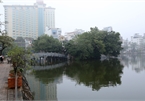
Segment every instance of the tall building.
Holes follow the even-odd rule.
[[[43,3],[43,0],[36,0],[36,4],[35,2],[34,5],[4,5],[5,11],[5,21],[8,21],[8,24],[5,25],[5,28],[8,34],[8,36],[13,37],[15,40],[18,37],[28,37],[36,39],[37,37],[42,35],[43,33],[44,35],[45,27],[48,26],[50,27],[48,28],[55,28],[55,8],[48,7],[47,8],[45,3]]]

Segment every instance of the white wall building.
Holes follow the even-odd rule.
[[[108,27],[103,28],[103,32],[104,31],[110,32],[113,31],[113,28],[110,26]]]
[[[80,29],[75,29],[75,31],[71,32],[69,32],[65,33],[64,38],[65,36],[66,40],[70,40],[77,36],[78,35],[79,35],[85,32],[84,30]]]
[[[45,8],[45,27],[48,26],[50,28],[55,28],[55,8],[50,7],[46,7],[48,8]]]
[[[70,40],[74,38],[76,36],[75,32],[67,32],[67,34],[66,32],[64,36],[66,40]]]
[[[52,28],[46,27],[45,30],[45,34],[49,35],[47,36],[53,36],[51,37],[59,39],[60,35],[61,37],[61,32],[62,32],[60,28]]]
[[[35,39],[39,36],[43,35],[45,30],[45,27],[48,26],[51,28],[55,28],[55,8],[47,7],[46,8],[46,4],[44,4],[42,0],[36,0],[36,3],[33,5],[4,5],[5,11],[5,21],[8,21],[8,24],[5,25],[5,28],[8,33],[8,36],[13,37],[15,40],[18,37],[30,37]]]
[[[135,44],[140,45],[142,43],[143,39],[143,37],[137,33],[133,36],[131,36],[131,43],[137,43]]]
[[[85,31],[81,29],[75,29],[75,31],[74,31],[76,35],[78,35],[84,33]]]

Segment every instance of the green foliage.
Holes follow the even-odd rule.
[[[1,55],[3,51],[7,48],[12,46],[14,41],[14,39],[8,36],[4,35],[0,36],[0,42],[1,50],[0,48],[0,53]]]
[[[11,59],[12,63],[16,65],[16,67],[25,67],[27,62],[31,61],[30,60],[29,61],[31,52],[28,50],[24,50],[24,49],[17,46],[13,47],[8,53],[8,55]]]
[[[54,82],[55,82],[56,78],[61,77],[63,74],[64,67],[59,67],[61,68],[56,68],[48,70],[44,70],[36,71],[33,72],[35,76],[35,78],[37,78],[44,83],[47,84]]]
[[[122,50],[121,44],[123,43],[120,41],[120,34],[119,33],[111,32],[110,32],[108,33],[107,34],[104,38],[105,50],[107,50],[103,53],[106,55],[117,56],[120,54],[120,50]]]
[[[17,47],[17,44],[13,42],[12,42],[10,46],[5,49],[4,48],[3,54],[6,55],[7,55],[9,51],[10,51],[15,47]]]
[[[8,47],[12,46],[12,45],[14,41],[14,39],[8,36],[7,37],[7,33],[6,30],[3,30],[1,29],[3,25],[4,26],[7,22],[4,22],[4,23],[0,21],[0,35],[1,33],[0,38],[0,55],[2,55],[3,51]],[[1,2],[1,0],[0,0],[0,4]]]
[[[90,32],[86,32],[78,36],[72,40],[71,40],[67,43],[65,43],[65,47],[68,53],[69,54],[73,56],[78,59],[82,60],[91,59],[100,59],[101,54],[109,55],[114,56],[118,56],[120,54],[120,50],[122,49],[121,47],[120,34],[115,32],[111,32],[101,31],[96,27],[94,28],[90,28],[91,31]]]
[[[111,32],[101,31],[97,27],[93,28],[90,28],[90,31],[77,36],[73,39],[69,41],[64,43],[65,48],[67,53],[74,57],[76,59],[81,60],[96,59],[100,59],[101,54],[103,54],[111,56],[118,56],[120,53],[121,48],[122,50],[121,44],[122,42],[120,40],[120,34],[113,31]],[[44,35],[35,40],[33,44],[33,48],[35,52],[62,52],[62,45],[58,40],[53,38],[46,35]]]
[[[33,42],[33,48],[35,52],[42,52],[40,51],[47,52],[61,52],[62,50],[62,46],[61,41],[60,43],[58,39],[54,39],[53,37],[50,37],[46,35],[42,35],[44,36],[37,37],[39,38]]]

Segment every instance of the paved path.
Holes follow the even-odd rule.
[[[4,63],[0,63],[0,100],[7,100],[7,94],[8,96],[7,91],[7,80],[9,73],[9,72],[11,68],[10,69],[10,64],[6,64],[4,60]]]
[[[6,61],[3,62],[5,63],[0,63],[0,101],[2,100],[7,101],[14,101],[15,99],[14,100],[15,96],[14,89],[8,89],[8,83],[7,85],[9,72],[12,68],[11,65],[6,63]],[[18,100],[21,100],[22,99],[22,95],[20,95],[20,91],[21,92],[19,88],[18,91]]]

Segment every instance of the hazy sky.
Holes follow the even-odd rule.
[[[134,35],[134,33],[140,33],[142,36],[144,32],[145,34],[145,0],[42,0],[48,5],[46,6],[50,6],[56,8],[55,14],[56,18],[55,17],[56,23],[56,27],[62,29],[62,34],[64,34],[66,32],[70,32],[76,29],[82,29],[86,31],[89,31],[90,27],[99,27],[97,28],[102,29],[105,27],[112,26],[114,31],[120,32],[121,36],[123,36],[124,39],[128,38],[130,41],[130,36]],[[35,0],[3,0],[3,2],[4,3],[0,4],[0,13],[3,14],[4,14],[4,9],[3,6],[4,5],[20,4],[21,5],[32,5],[37,1]],[[4,15],[3,16],[1,16],[1,20],[3,20]]]

